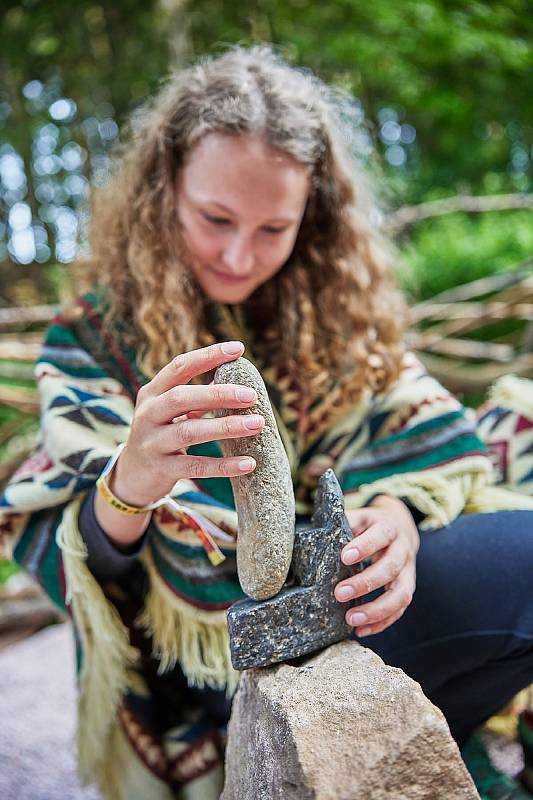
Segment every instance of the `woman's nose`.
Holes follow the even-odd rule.
[[[222,259],[228,271],[235,275],[245,275],[251,272],[254,264],[254,256],[252,246],[249,238],[243,235],[235,235],[227,245],[222,255]]]

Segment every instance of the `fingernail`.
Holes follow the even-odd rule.
[[[244,402],[250,402],[254,400],[256,396],[256,394],[254,390],[250,388],[245,387],[236,390],[236,396],[239,401]]]
[[[229,341],[222,344],[222,350],[225,354],[230,355],[234,355],[240,353],[243,348],[242,343],[237,341]]]
[[[365,613],[361,612],[357,612],[350,615],[349,620],[349,624],[353,626],[361,625],[367,621],[367,617]]]
[[[238,465],[240,471],[246,472],[252,470],[256,464],[255,460],[250,458],[246,458],[241,460]]]
[[[244,423],[245,427],[251,430],[256,430],[262,427],[264,420],[262,416],[255,415],[245,416]]]
[[[356,633],[358,637],[363,637],[371,634],[372,631],[370,627],[365,627],[355,632]]]
[[[350,565],[355,563],[359,560],[360,556],[360,551],[356,548],[350,548],[344,553],[343,560],[346,565]]]
[[[350,599],[353,595],[353,591],[350,587],[342,587],[335,592],[337,598],[342,601]]]

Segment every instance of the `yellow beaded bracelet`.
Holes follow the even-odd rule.
[[[116,497],[109,488],[106,479],[111,472],[127,443],[121,443],[106,465],[96,482],[97,489],[104,499],[114,508],[121,513],[127,515],[136,515],[146,513],[164,505],[178,518],[188,518],[193,524],[193,529],[200,541],[210,562],[216,566],[224,561],[226,557],[217,544],[213,536],[233,544],[235,540],[233,536],[227,533],[197,511],[189,507],[184,506],[177,502],[174,498],[167,494],[149,505],[142,508],[129,505]]]
[[[167,498],[162,498],[147,506],[143,507],[137,507],[129,505],[115,496],[109,487],[106,479],[113,469],[119,457],[126,445],[123,442],[117,449],[106,465],[103,471],[97,480],[96,485],[98,491],[108,504],[121,513],[129,516],[134,515],[145,514],[153,510],[164,503]]]

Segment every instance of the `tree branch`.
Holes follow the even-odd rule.
[[[403,228],[422,220],[461,211],[469,213],[481,213],[493,211],[500,211],[533,208],[533,194],[511,194],[484,196],[457,196],[423,203],[413,206],[405,206],[386,216],[384,227],[387,231],[397,232]]]

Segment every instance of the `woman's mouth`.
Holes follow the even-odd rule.
[[[217,279],[224,283],[231,284],[238,284],[246,282],[248,279],[248,277],[235,276],[224,272],[220,272],[211,267],[210,266],[209,270]]]

